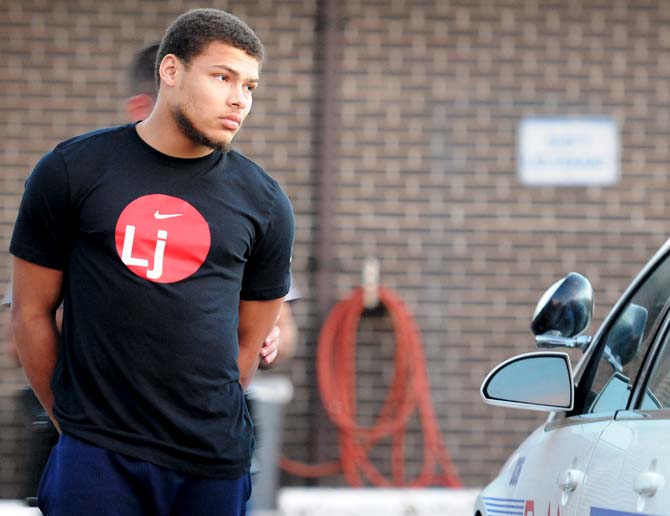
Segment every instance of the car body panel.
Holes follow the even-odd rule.
[[[559,486],[560,477],[574,471],[578,477],[580,472],[585,475],[594,448],[602,431],[612,422],[609,421],[596,421],[581,424],[568,425],[548,431],[543,427],[537,429],[520,445],[495,480],[484,489],[477,500],[476,510],[483,516],[501,516],[506,513],[515,516],[530,516],[531,508],[535,516],[548,514],[555,516],[560,511],[560,516],[571,516],[575,514],[580,490],[578,489],[564,493]],[[518,501],[516,506],[508,511],[500,510],[490,502],[497,499],[512,500]],[[578,487],[581,482],[577,479]]]

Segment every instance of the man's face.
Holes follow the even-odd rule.
[[[187,67],[180,63],[181,75],[173,91],[171,106],[171,113],[184,135],[197,144],[226,151],[252,107],[252,93],[258,84],[259,76],[259,62],[244,51],[223,43],[212,42],[199,55],[193,58]]]

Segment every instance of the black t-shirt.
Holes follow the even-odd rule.
[[[268,300],[283,297],[289,289],[289,267],[295,220],[288,198],[276,182],[255,164],[234,150],[225,154],[216,151],[204,158],[182,159],[166,156],[142,141],[132,124],[88,133],[62,143],[43,157],[27,180],[10,248],[13,255],[36,264],[64,271],[64,319],[52,389],[55,396],[54,413],[64,432],[102,447],[186,473],[215,477],[238,477],[248,469],[253,443],[251,423],[239,381],[237,332],[240,300]]]

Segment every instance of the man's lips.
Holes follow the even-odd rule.
[[[238,115],[234,114],[230,114],[220,118],[224,127],[229,130],[238,130],[242,122],[242,117]]]

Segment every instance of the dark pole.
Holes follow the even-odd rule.
[[[315,259],[316,276],[315,281],[319,321],[323,324],[333,299],[333,276],[336,271],[335,260],[335,244],[332,224],[335,213],[335,192],[339,170],[337,157],[339,116],[338,99],[340,88],[340,75],[338,69],[338,58],[342,48],[342,21],[338,12],[338,0],[318,0],[318,7],[316,25],[316,46],[315,55],[318,68],[317,83],[317,153],[316,157],[317,187],[317,201],[318,205]],[[310,403],[311,407],[311,461],[321,461],[326,459],[325,452],[329,427],[320,399],[317,382],[315,377]]]

